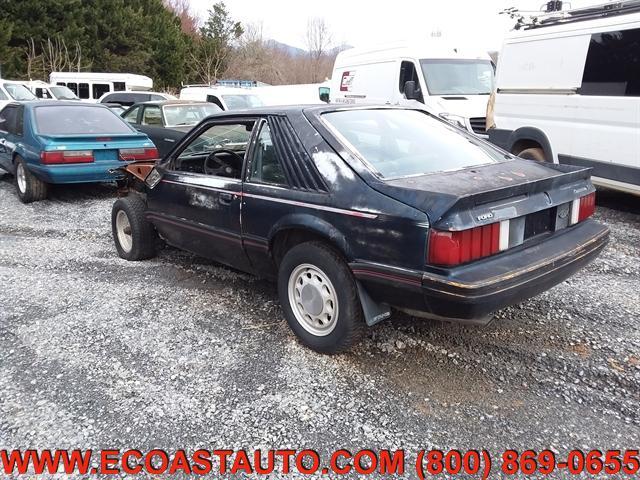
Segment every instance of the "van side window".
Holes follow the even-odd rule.
[[[77,94],[79,98],[84,99],[89,99],[90,97],[89,91],[90,92],[88,83],[80,83],[78,88],[78,92]]]
[[[114,91],[125,91],[126,89],[125,82],[113,82]]]
[[[619,96],[640,96],[640,51],[637,47],[640,43],[640,29],[625,30],[592,34],[587,55],[580,93],[584,95]]]
[[[109,84],[99,83],[94,83],[92,86],[92,91],[94,100],[95,99],[99,99],[101,96],[110,91],[110,86]]]
[[[77,83],[69,82],[68,84],[67,82],[67,86],[74,94],[78,95],[78,88]]]
[[[404,94],[404,89],[406,81],[414,81],[416,85],[416,89],[421,90],[420,82],[418,76],[414,63],[410,61],[402,61],[400,69],[400,74],[399,89],[400,93]],[[424,101],[421,92],[419,101]]]

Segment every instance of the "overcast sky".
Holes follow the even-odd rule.
[[[394,0],[226,0],[226,5],[234,18],[245,23],[261,22],[265,37],[305,49],[304,34],[308,17],[324,17],[330,27],[335,45],[345,43],[354,46],[362,46],[372,43],[430,37],[433,31],[442,31],[442,37],[454,43],[459,48],[477,47],[483,50],[499,50],[505,33],[514,25],[513,20],[497,13],[505,8],[514,6],[522,10],[539,10],[546,0]],[[190,0],[194,11],[204,18],[215,0]],[[602,3],[607,0],[573,0],[570,4],[573,8]]]

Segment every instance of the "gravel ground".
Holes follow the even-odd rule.
[[[369,330],[365,339],[352,353],[331,357],[318,355],[298,344],[284,321],[273,285],[174,249],[164,249],[157,259],[132,264],[117,257],[110,234],[110,211],[115,191],[108,185],[56,188],[48,201],[23,206],[18,200],[8,174],[0,179],[0,449],[11,448],[162,448],[166,450],[208,448],[313,448],[324,454],[340,448],[403,448],[410,454],[421,448],[485,448],[495,455],[507,448],[553,449],[565,455],[569,449],[637,448],[640,441],[640,199],[604,191],[596,218],[612,228],[612,242],[598,260],[570,280],[521,305],[498,312],[496,321],[483,328],[417,320],[399,315]]]

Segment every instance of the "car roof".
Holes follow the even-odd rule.
[[[132,105],[131,107],[134,107],[142,105],[150,105],[159,106],[176,105],[201,104],[199,105],[209,104],[215,107],[215,104],[206,101],[186,100],[173,99],[169,100],[155,100],[143,102],[139,102]]]
[[[306,112],[316,115],[335,111],[354,110],[383,109],[406,110],[423,110],[425,109],[417,106],[377,104],[340,104],[334,103],[321,105],[315,104],[295,105],[273,106],[256,107],[256,108],[237,110],[230,110],[222,112],[216,115],[235,116],[233,115],[246,116],[285,115]]]
[[[105,106],[103,104],[83,102],[77,100],[73,101],[53,100],[29,100],[31,101],[11,102],[16,104],[23,105],[29,108],[45,106],[66,106],[97,107],[101,108]]]

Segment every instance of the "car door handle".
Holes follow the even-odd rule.
[[[219,196],[219,203],[223,205],[230,205],[234,199],[234,195],[229,193],[220,193]]]

